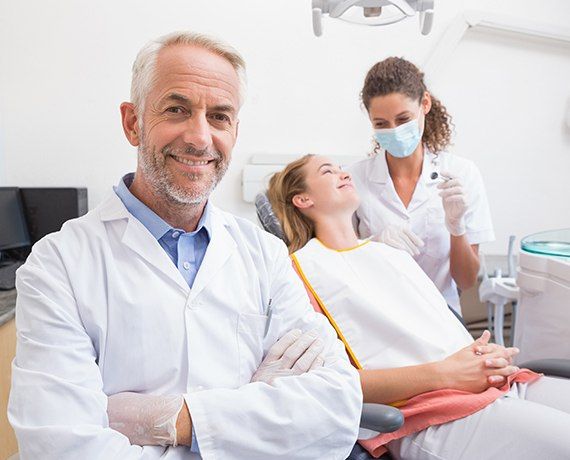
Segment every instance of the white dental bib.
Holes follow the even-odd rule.
[[[346,346],[349,354],[359,368],[370,369],[398,367],[420,364],[443,359],[474,341],[449,309],[444,298],[432,282],[409,254],[380,243],[366,241],[354,248],[343,250],[331,250],[314,237],[301,249],[293,254],[293,259],[301,275]]]

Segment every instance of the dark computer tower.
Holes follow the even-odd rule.
[[[87,188],[20,188],[21,195],[31,241],[33,244],[47,234],[60,230],[64,222],[70,219],[76,218],[86,213],[88,209],[87,196]]]

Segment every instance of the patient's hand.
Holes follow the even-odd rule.
[[[518,354],[520,350],[515,347],[505,347],[497,344],[491,343],[480,345],[476,341],[475,352],[485,356],[485,365],[491,374],[488,378],[489,383],[494,386],[501,386],[506,381],[506,377],[514,372],[506,374],[503,371],[496,374],[492,373],[493,368],[500,371],[508,368],[515,369],[515,372],[518,371],[518,367],[512,365],[514,356]],[[486,333],[490,334],[487,330]]]
[[[512,365],[512,358],[520,351],[516,348],[506,348],[489,342],[490,332],[485,330],[481,337],[472,344],[458,351],[439,363],[439,368],[445,383],[445,387],[478,393],[483,391],[492,386],[502,386],[506,381],[506,377],[518,371],[518,367]]]

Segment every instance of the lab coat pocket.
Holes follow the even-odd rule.
[[[249,383],[253,374],[257,369],[263,359],[266,349],[273,344],[277,340],[274,336],[276,327],[275,326],[279,319],[274,315],[269,316],[249,313],[240,313],[238,323],[238,344],[239,364],[240,374],[239,379],[241,385]]]

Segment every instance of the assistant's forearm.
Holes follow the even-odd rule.
[[[446,381],[440,369],[441,365],[437,362],[418,365],[387,369],[365,370],[359,370],[364,399],[364,403],[372,403],[387,404],[411,398],[416,395],[446,387]]]
[[[465,290],[473,286],[476,282],[480,266],[478,252],[478,245],[470,245],[465,235],[457,237],[451,235],[450,256],[450,273],[460,290]]]

